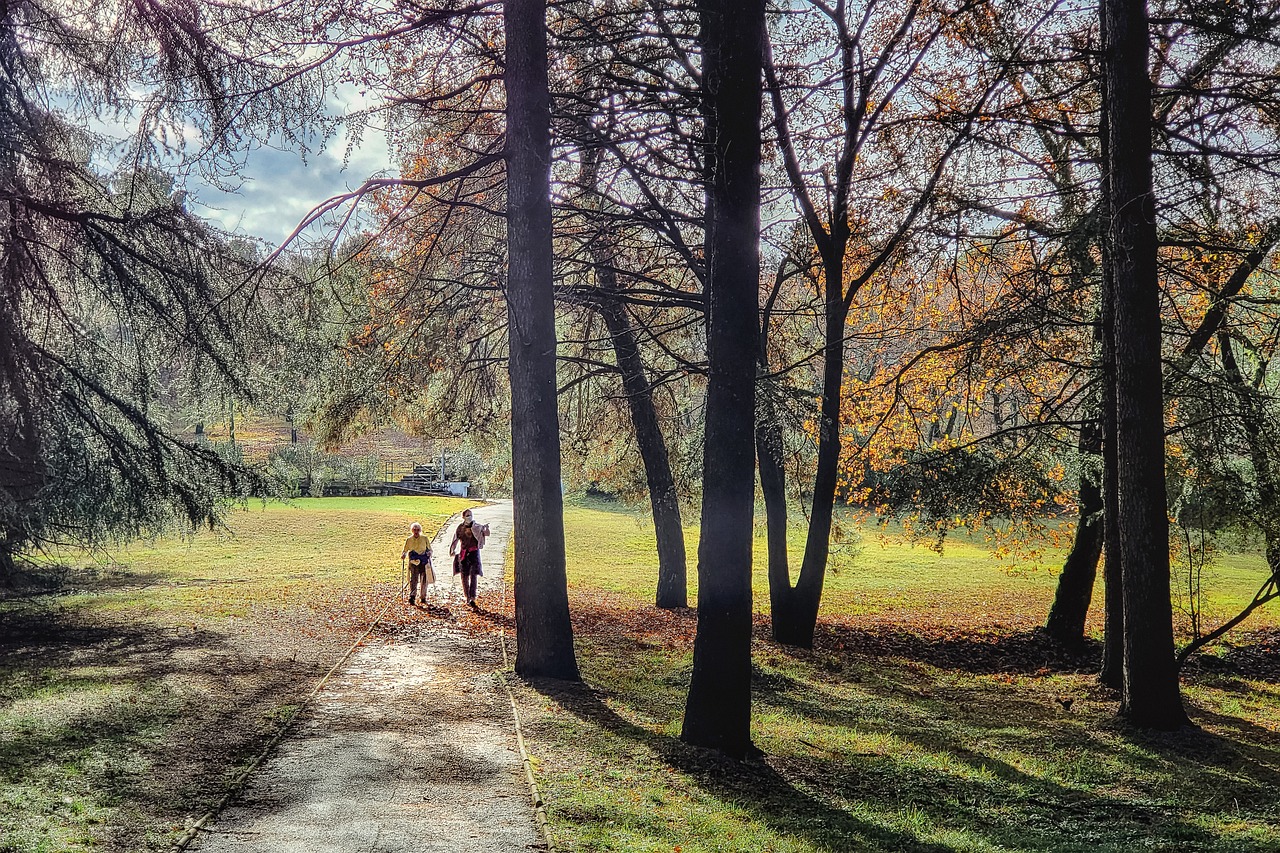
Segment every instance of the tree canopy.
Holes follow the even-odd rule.
[[[1171,624],[1171,572],[1195,572],[1227,529],[1258,533],[1269,569],[1250,610],[1276,597],[1280,565],[1275,374],[1280,92],[1273,66],[1280,6],[1105,0],[1093,8],[996,0],[750,4],[591,0],[383,4],[375,2],[53,3],[7,3],[0,21],[0,186],[4,202],[0,340],[0,566],[47,542],[94,544],[180,521],[211,524],[225,501],[271,489],[268,473],[181,431],[178,412],[249,399],[336,442],[375,424],[459,440],[504,459],[513,479],[524,581],[516,587],[521,673],[576,676],[566,603],[561,492],[565,482],[649,500],[657,530],[656,603],[671,609],[687,604],[683,520],[700,500],[699,634],[684,737],[740,755],[749,751],[751,568],[767,562],[773,635],[786,644],[812,646],[841,502],[907,519],[941,547],[950,529],[985,526],[1010,546],[1074,519],[1049,633],[1068,643],[1082,640],[1100,559],[1107,589],[1107,681],[1123,688],[1125,714],[1142,725],[1180,725],[1177,664],[1223,630],[1192,619],[1194,638],[1178,657]],[[234,182],[245,147],[263,142],[309,148],[343,122],[351,134],[386,133],[394,163],[314,210],[275,252],[218,232],[187,209],[184,178]],[[762,561],[752,551],[757,469],[769,545]],[[790,524],[802,516],[806,547],[796,574],[786,557]],[[360,88],[356,113],[328,114],[335,85]],[[296,239],[327,225],[323,242]]]

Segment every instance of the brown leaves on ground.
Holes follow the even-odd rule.
[[[299,624],[299,630],[320,630],[359,636],[372,626],[371,637],[391,637],[408,628],[420,629],[435,624],[484,632],[493,632],[514,626],[501,591],[481,591],[477,610],[467,607],[457,587],[447,585],[442,578],[431,590],[425,602],[409,603],[407,587],[391,583],[376,583],[362,589],[330,593],[322,591],[307,601],[308,614],[315,617],[308,625]],[[282,610],[270,614],[271,618],[284,620],[297,619],[297,611]]]
[[[692,608],[666,610],[638,603],[632,598],[603,590],[587,588],[571,588],[570,593],[570,608],[575,634],[590,635],[595,637],[624,636],[656,646],[673,647],[692,644],[696,632],[697,612]]]
[[[1270,628],[1247,631],[1237,631],[1228,636],[1228,640],[1206,649],[1204,653],[1191,658],[1184,668],[1184,672],[1247,677],[1280,684],[1280,629]]]
[[[848,654],[909,660],[940,668],[979,674],[1007,673],[1025,675],[1046,675],[1059,672],[1097,673],[1101,658],[1101,643],[1088,639],[1078,647],[1065,647],[1038,630],[1014,631],[960,629],[952,630],[924,630],[908,625],[863,627],[845,622],[825,621],[819,625],[815,638],[815,651],[837,656]]]
[[[1061,673],[1097,674],[1102,645],[1091,637],[1078,646],[1063,646],[1039,630],[1039,615],[1020,601],[1000,601],[984,611],[953,620],[936,608],[864,615],[822,615],[816,628],[813,650],[784,649],[790,655],[811,656],[820,664],[836,672],[856,659],[885,658],[968,674],[1001,677],[1043,677]],[[351,643],[373,624],[372,638],[392,641],[405,631],[464,631],[475,634],[507,634],[509,649],[514,636],[514,604],[510,588],[482,589],[476,610],[466,606],[455,583],[447,584],[443,575],[424,604],[408,605],[406,588],[385,582],[331,596],[321,592],[308,601],[305,614],[295,608],[262,614],[274,629],[326,641],[331,646],[342,637]],[[623,640],[639,648],[691,649],[697,629],[697,609],[664,610],[622,594],[593,588],[573,587],[568,591],[575,637],[598,641]],[[1280,683],[1280,629],[1241,631],[1187,664],[1188,676],[1244,676]],[[755,614],[755,642],[773,645],[769,614]]]
[[[812,651],[790,651],[800,654],[812,654],[835,666],[852,657],[892,658],[960,672],[985,675],[1046,676],[1061,673],[1097,674],[1101,658],[1101,643],[1091,636],[1078,646],[1065,646],[1040,631],[1040,614],[1021,609],[1020,601],[993,607],[988,620],[971,617],[949,624],[926,613],[879,614],[872,616],[823,615],[818,622]],[[571,588],[570,607],[575,636],[594,639],[625,638],[643,647],[692,648],[697,626],[697,609],[664,610],[623,595],[597,589]],[[1187,663],[1187,674],[1207,673],[1246,676],[1280,683],[1280,628],[1238,632],[1226,642]],[[772,644],[770,616],[766,613],[755,614],[755,641]]]

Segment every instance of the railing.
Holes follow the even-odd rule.
[[[387,462],[384,467],[383,480],[383,484],[392,484],[397,483],[414,472],[416,466],[411,464],[407,465]]]

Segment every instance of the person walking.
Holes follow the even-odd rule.
[[[431,564],[431,554],[430,541],[423,535],[421,524],[415,521],[410,528],[411,536],[406,540],[402,554],[402,566],[407,556],[409,569],[409,604],[415,604],[415,596],[425,605],[428,585],[436,582]]]
[[[454,556],[453,572],[460,577],[466,605],[476,609],[476,596],[479,576],[483,574],[480,556],[480,552],[489,533],[489,526],[485,524],[475,524],[471,509],[465,509],[450,544],[450,554]]]

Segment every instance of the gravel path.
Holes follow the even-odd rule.
[[[433,544],[438,582],[420,630],[398,635],[396,641],[369,641],[332,677],[270,760],[254,773],[241,796],[207,827],[189,849],[206,853],[325,853],[329,851],[404,853],[544,850],[517,744],[510,701],[495,671],[503,663],[498,635],[467,633],[441,617],[444,607],[456,613],[465,606],[446,553],[452,520]],[[512,522],[509,501],[475,508],[476,521],[491,524],[492,533],[482,554],[485,572],[477,597],[482,606],[501,597],[505,549]]]

